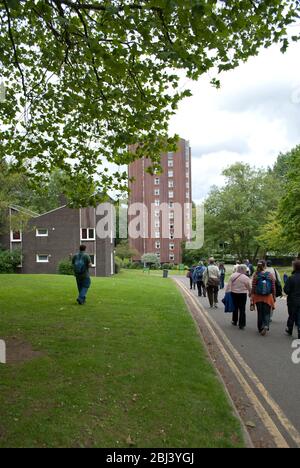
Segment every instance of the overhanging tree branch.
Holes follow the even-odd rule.
[[[10,12],[6,0],[1,1],[4,5],[7,15],[8,31],[12,46],[15,60],[15,64],[18,69],[20,73],[22,84],[23,92],[25,97],[27,98],[27,93],[25,76],[24,76],[22,68],[20,64],[18,51],[17,48],[12,30],[12,25]]]

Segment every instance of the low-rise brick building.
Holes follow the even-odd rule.
[[[86,244],[87,252],[91,257],[93,265],[90,272],[94,276],[109,276],[114,274],[114,258],[115,240],[111,222],[107,223],[106,237],[97,235],[97,224],[107,216],[111,216],[109,212],[102,209],[92,207],[76,209],[69,208],[66,204],[49,212],[39,215],[24,210],[29,219],[24,230],[12,229],[12,222],[6,234],[0,235],[0,244],[3,248],[11,250],[19,249],[22,253],[22,263],[19,268],[20,273],[31,274],[57,274],[59,262],[72,256],[78,252],[80,244]],[[10,220],[17,212],[23,211],[21,207],[11,206],[8,211]]]

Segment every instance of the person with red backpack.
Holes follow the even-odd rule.
[[[257,269],[253,277],[252,288],[252,293],[251,297],[252,307],[256,307],[258,315],[258,330],[261,335],[265,336],[268,331],[270,327],[271,311],[275,309],[276,297],[276,280],[272,274],[266,270],[266,262],[262,260],[258,262]]]

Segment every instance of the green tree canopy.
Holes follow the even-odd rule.
[[[223,174],[226,178],[226,183],[224,187],[220,188],[213,188],[206,202],[205,235],[206,242],[215,246],[219,246],[226,243],[226,252],[236,256],[242,261],[247,258],[254,260],[259,252],[260,244],[257,238],[262,228],[266,223],[270,214],[276,205],[277,201],[275,195],[276,189],[270,182],[268,172],[260,169],[251,168],[248,164],[237,163],[224,170]]]
[[[139,252],[135,249],[131,247],[130,246],[128,241],[127,240],[123,240],[117,245],[116,250],[116,256],[122,259],[122,260],[127,259],[132,259],[133,257],[137,257],[139,254]]]
[[[149,265],[159,265],[160,262],[159,262],[158,258],[155,253],[145,253],[141,258],[141,260],[144,264]]]
[[[279,217],[285,233],[285,236],[289,238],[290,242],[294,249],[294,252],[300,252],[300,228],[299,230],[300,222],[300,146],[298,146],[286,155],[289,162],[287,175],[286,178],[286,183],[282,200],[279,207]]]
[[[273,198],[274,202],[272,211],[268,213],[265,224],[261,228],[257,240],[265,251],[272,252],[277,255],[293,255],[300,251],[300,245],[298,233],[298,227],[300,218],[297,214],[297,209],[299,213],[299,203],[297,190],[299,186],[299,180],[298,176],[300,169],[299,160],[300,146],[298,146],[287,153],[280,153],[273,168],[270,168],[268,176],[269,184],[273,190]]]
[[[22,198],[24,194],[24,189],[26,186],[27,181],[25,175],[15,173],[13,174],[9,172],[9,168],[5,160],[0,158],[0,233],[6,230],[8,225],[8,207],[11,205],[19,205]],[[23,216],[19,216],[19,220],[15,217],[17,223],[24,221]]]
[[[88,179],[91,185],[95,179],[103,194],[109,189],[127,190],[127,174],[120,169],[110,176],[106,165],[107,161],[121,166],[144,154],[152,159],[154,167],[159,165],[161,151],[174,147],[175,138],[168,138],[168,123],[180,100],[190,92],[180,90],[179,77],[183,70],[189,78],[196,79],[210,70],[221,72],[231,69],[274,42],[280,43],[283,52],[288,46],[287,26],[298,18],[300,8],[298,0],[225,0],[111,0],[0,0],[0,77],[6,84],[6,101],[0,105],[1,144],[0,157],[9,157],[17,170],[25,170],[33,178],[39,178],[56,168],[64,170],[71,178],[78,191],[88,188],[82,179]],[[139,142],[139,148],[135,153],[128,151],[128,146]],[[219,84],[216,76],[212,82]]]

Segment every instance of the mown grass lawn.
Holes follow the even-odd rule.
[[[237,447],[243,445],[240,426],[232,411],[222,387],[205,355],[193,322],[180,295],[172,281],[138,272],[122,273],[114,278],[94,279],[87,306],[81,307],[75,304],[76,291],[73,277],[0,275],[0,339],[16,340],[27,344],[43,355],[26,360],[0,366],[0,447],[213,447]]]

